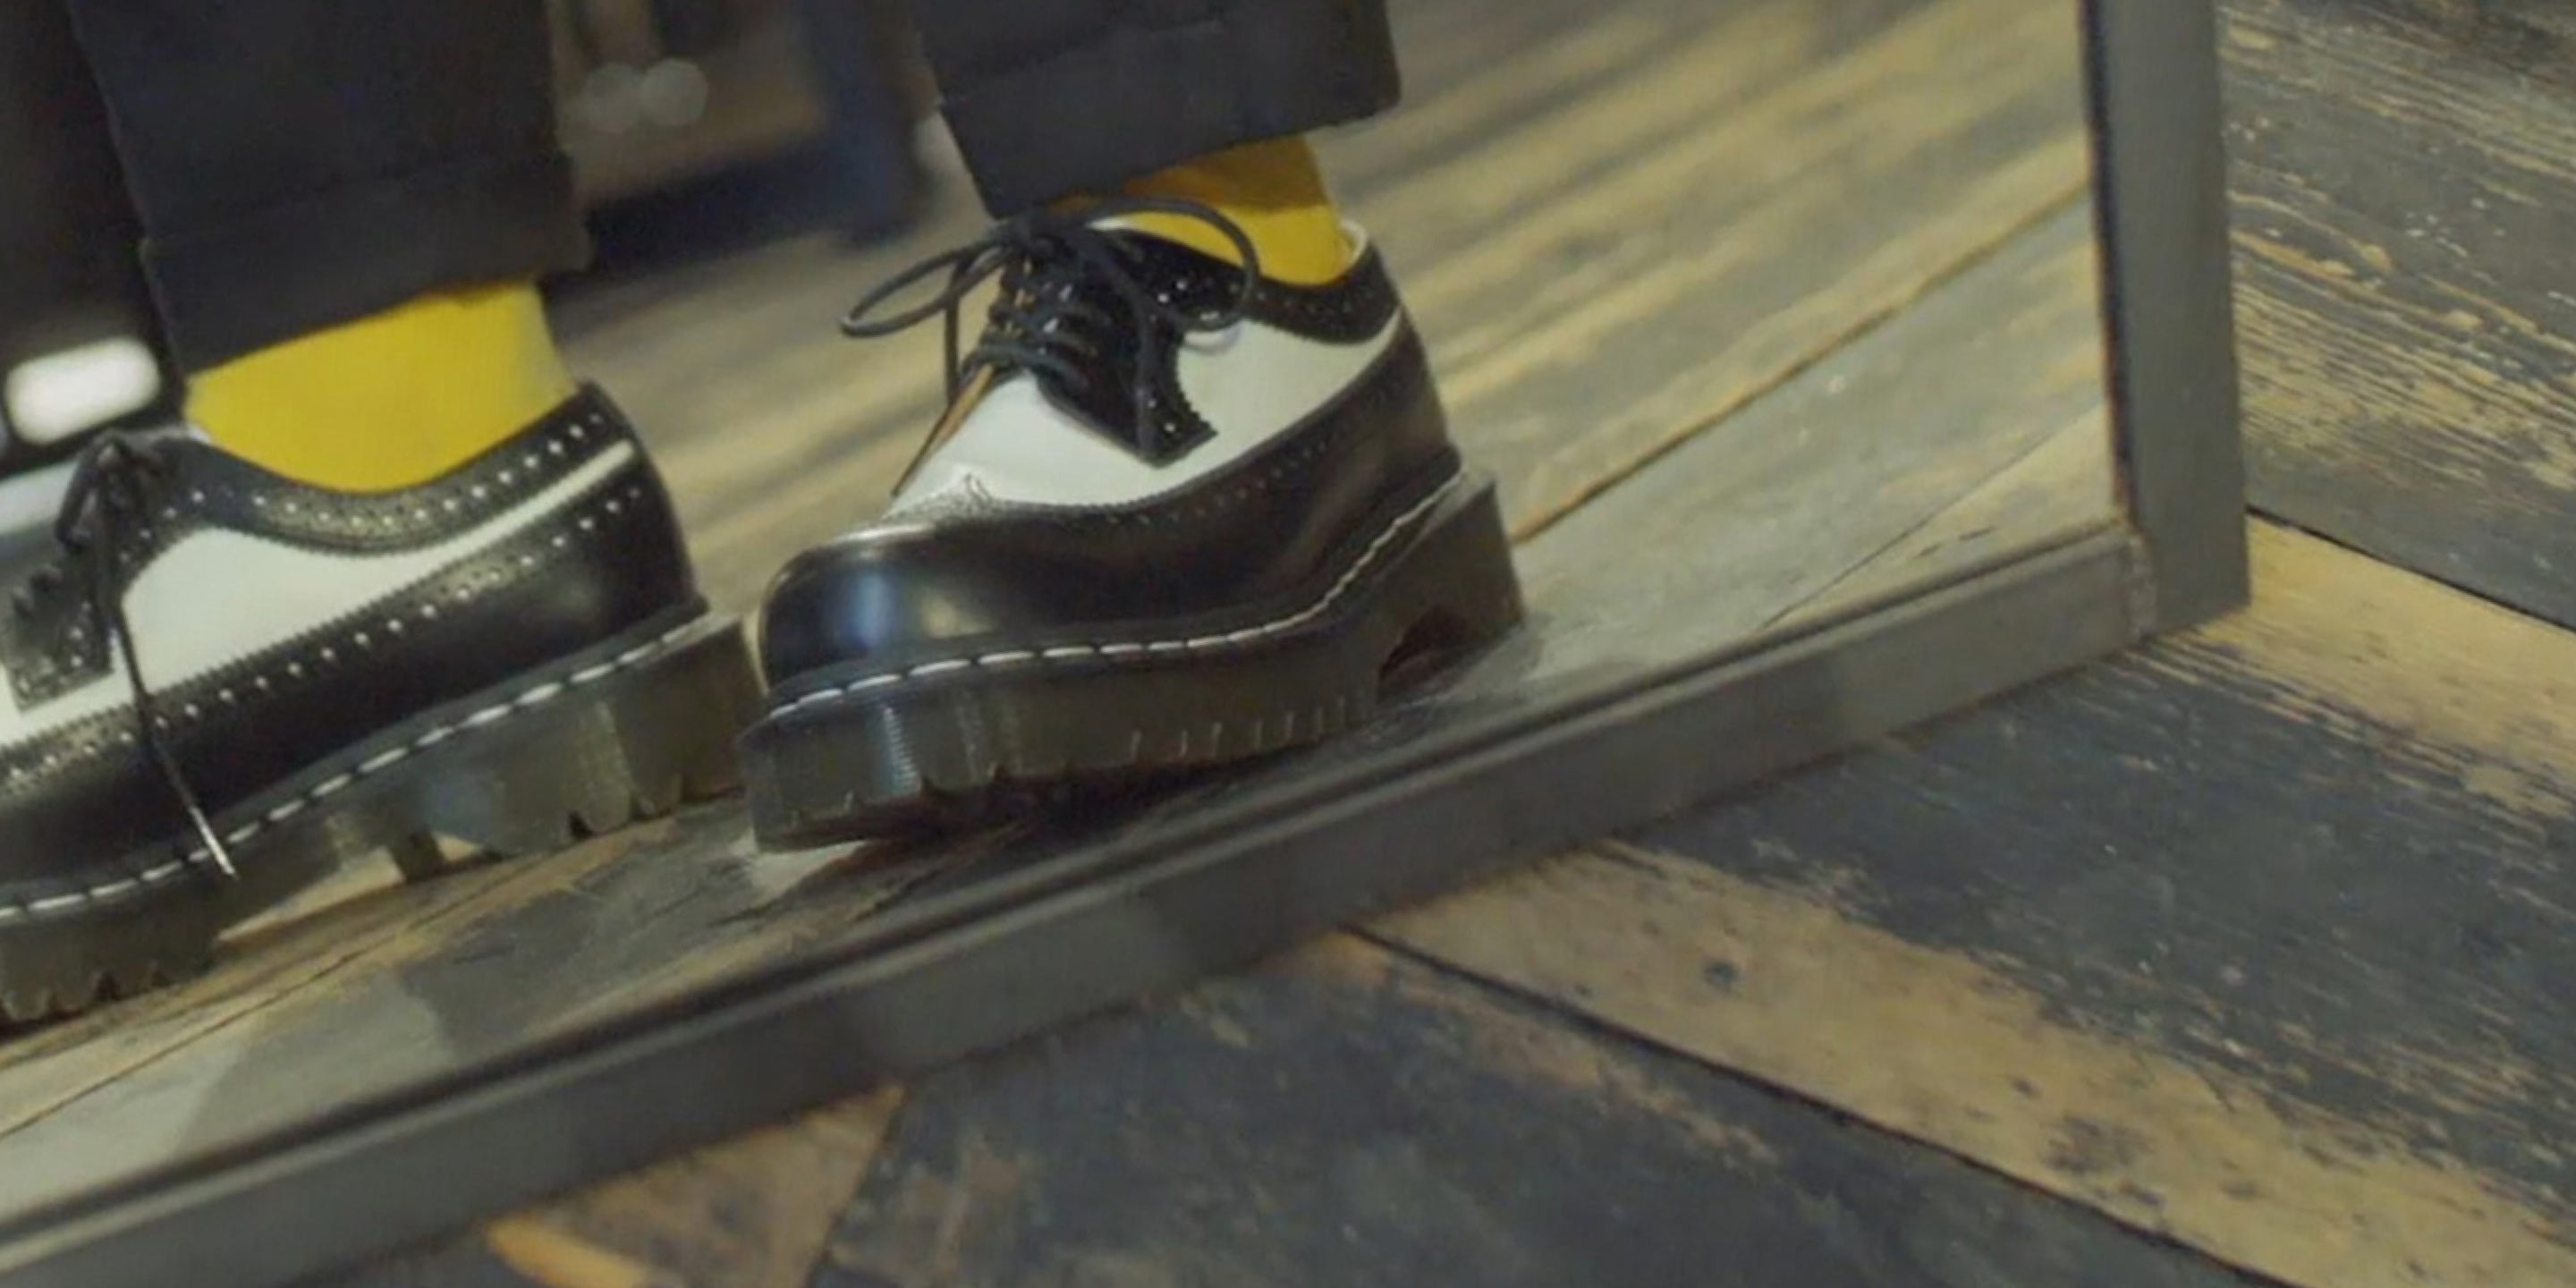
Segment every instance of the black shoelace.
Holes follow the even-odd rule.
[[[872,290],[842,321],[844,334],[862,339],[887,337],[944,313],[947,392],[952,404],[981,372],[1027,371],[1052,377],[1076,392],[1088,392],[1090,381],[1082,363],[1100,357],[1096,332],[1121,322],[1082,288],[1095,283],[1106,287],[1139,337],[1225,330],[1243,318],[1261,278],[1257,250],[1242,226],[1212,207],[1188,200],[1138,197],[1102,201],[1068,213],[1039,209],[1003,221],[981,238],[918,263]],[[1148,212],[1175,215],[1206,223],[1233,244],[1242,266],[1236,293],[1226,306],[1214,309],[1186,308],[1142,278],[1135,245],[1097,223]],[[972,350],[961,353],[962,311],[970,294],[998,276],[998,289],[985,332]],[[1129,389],[1138,448],[1149,451],[1154,395],[1149,365],[1138,363]],[[891,300],[945,269],[947,285],[925,303],[879,320],[870,318]]]
[[[188,816],[210,859],[228,878],[239,876],[231,856],[165,737],[164,723],[143,673],[117,581],[122,551],[133,541],[149,537],[149,514],[170,462],[151,437],[112,431],[101,433],[78,458],[54,527],[58,556],[32,573],[13,595],[13,609],[22,619],[35,617],[41,604],[69,589],[82,595],[91,619],[110,634],[132,688],[136,735]]]

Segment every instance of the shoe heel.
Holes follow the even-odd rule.
[[[760,689],[749,652],[737,628],[717,625],[620,674],[546,702],[479,739],[461,740],[450,755],[425,760],[409,790],[410,815],[419,830],[503,856],[543,853],[646,819],[670,814],[684,801],[727,794],[741,785],[733,740],[758,712]]]

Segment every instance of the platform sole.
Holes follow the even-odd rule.
[[[504,857],[543,853],[738,787],[734,735],[759,708],[757,676],[738,628],[702,619],[658,625],[386,730],[218,818],[239,877],[225,878],[199,850],[182,857],[176,848],[130,858],[86,889],[0,906],[0,1014],[13,1024],[58,1017],[201,972],[224,929],[278,904],[351,862],[390,850],[412,880],[438,871],[439,837]]]
[[[1444,668],[1514,629],[1524,613],[1507,536],[1490,482],[1464,477],[1391,525],[1325,597],[1279,623],[1193,638],[1185,623],[1158,638],[983,655],[917,666],[900,675],[865,679],[776,711],[743,736],[742,759],[755,835],[766,847],[785,848],[980,826],[1072,799],[1264,756],[1336,736],[1369,720],[1407,679]]]

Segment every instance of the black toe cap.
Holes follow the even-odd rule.
[[[863,532],[807,551],[790,562],[768,589],[761,617],[761,661],[772,686],[787,687],[800,677],[872,664],[899,666],[927,658],[952,656],[988,643],[997,648],[1063,626],[1119,615],[1103,592],[1117,582],[1081,566],[1077,551],[1045,549],[1000,530],[910,527]]]

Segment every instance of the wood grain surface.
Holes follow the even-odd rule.
[[[872,1165],[903,1099],[900,1092],[888,1090],[690,1155],[533,1213],[497,1222],[483,1232],[479,1250],[537,1284],[553,1288],[589,1288],[603,1274],[643,1274],[639,1282],[754,1288],[802,1288]]]
[[[2291,523],[2567,625],[2576,619],[2576,316],[2576,24],[2563,6],[2522,2],[2225,0],[2226,44],[2250,481],[2257,506]]]
[[[2315,538],[2269,527],[2258,532],[2258,602],[2249,614],[1644,834],[1636,842],[1486,888],[1384,928],[1388,941],[1845,1110],[2266,1275],[2315,1286],[2564,1284],[2576,1278],[2576,1210],[2564,1142],[2576,1128],[2576,1041],[2563,1000],[2576,882],[2563,860],[2576,806],[2576,695],[2567,685],[2576,637]]]
[[[1937,582],[1994,557],[2114,523],[2094,255],[2087,208],[2078,201],[1929,293],[1904,313],[1859,337],[1568,516],[1522,550],[1523,579],[1534,601],[1562,618],[1557,635],[1569,662],[1585,653],[1576,633],[1614,636],[1627,657],[1662,661],[1721,646],[1789,619],[1877,592]],[[1603,577],[1606,551],[1657,550],[1647,565]]]
[[[802,1282],[821,1288],[941,1288],[958,1285],[1520,1286],[1812,1285],[1816,1288],[2237,1288],[2252,1281],[2200,1257],[2132,1235],[2074,1203],[2036,1197],[2010,1181],[1679,1057],[1569,1025],[1548,1010],[1349,938],[1337,938],[1250,977],[1206,985],[1173,1002],[1105,1018],[924,1079],[910,1089],[868,1173]],[[639,1259],[588,1241],[566,1245],[508,1225],[499,1241],[527,1245],[509,1278],[491,1278],[493,1238],[434,1249],[347,1281],[349,1288],[467,1281],[575,1288],[756,1283]],[[730,1191],[755,1209],[771,1190]]]
[[[1828,615],[1973,568],[1989,565],[2032,548],[2062,543],[2099,528],[2106,514],[2117,512],[2115,468],[2103,445],[2111,440],[2107,411],[2099,407],[2081,414],[1970,492],[1785,616],[1787,622]]]

